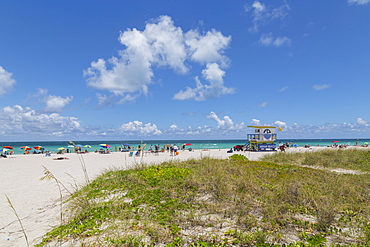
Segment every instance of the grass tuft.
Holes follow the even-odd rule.
[[[21,220],[14,206],[11,201],[7,195],[5,195],[5,196],[10,207],[13,211],[13,212],[15,215],[21,227],[22,232],[25,238],[25,239],[27,246],[31,246],[29,244],[28,237],[25,230]]]

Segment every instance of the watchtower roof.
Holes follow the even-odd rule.
[[[246,127],[259,128],[275,128],[277,127],[271,126],[248,126]]]

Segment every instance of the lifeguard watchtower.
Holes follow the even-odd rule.
[[[249,127],[254,128],[254,134],[247,134],[248,145],[248,149],[251,151],[276,151],[276,144],[273,142],[277,139],[276,128],[277,127],[269,126],[246,126]]]

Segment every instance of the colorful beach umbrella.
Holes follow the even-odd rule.
[[[44,150],[44,147],[40,146],[36,146],[32,148],[35,148],[33,149],[40,150]]]
[[[106,148],[110,148],[110,145],[106,144],[100,144],[101,147]]]
[[[91,148],[91,145],[84,145],[85,148]]]
[[[3,148],[8,149],[13,149],[13,147],[9,146],[3,146]]]
[[[64,147],[60,147],[60,148],[57,149],[59,150],[64,150],[65,148]]]
[[[19,148],[22,149],[27,150],[31,150],[33,149],[28,146],[23,146]]]

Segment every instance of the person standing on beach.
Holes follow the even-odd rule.
[[[285,151],[285,147],[283,143],[281,142],[280,141],[279,146],[280,151]]]
[[[173,148],[174,155],[177,155],[178,147],[177,148],[176,143]]]

